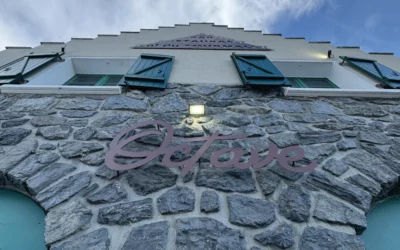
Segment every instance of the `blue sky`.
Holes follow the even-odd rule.
[[[95,37],[99,34],[117,34],[121,31],[136,31],[142,28],[156,28],[160,26],[171,26],[178,23],[199,22],[210,22],[248,29],[259,29],[266,33],[282,33],[284,37],[304,37],[309,41],[331,41],[333,45],[348,46],[360,46],[365,52],[395,52],[396,56],[400,57],[400,48],[397,44],[400,40],[400,27],[398,19],[398,11],[400,7],[400,1],[396,0],[244,0],[117,0],[113,1],[105,0],[60,0],[56,1],[48,0],[0,0],[0,51],[6,46],[37,46],[42,41],[69,41],[71,37]]]
[[[297,20],[281,18],[272,27],[272,32],[282,33],[286,36],[299,36],[311,41],[331,41],[333,45],[354,46],[360,46],[362,50],[369,52],[394,52],[397,57],[400,57],[400,25],[398,15],[400,8],[400,1],[396,0],[386,0],[382,1],[372,0],[339,0],[337,1],[326,2],[316,10],[308,13]]]

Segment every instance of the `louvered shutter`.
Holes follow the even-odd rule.
[[[253,85],[276,86],[291,86],[290,83],[265,55],[249,54],[238,54],[232,53],[231,57],[235,65],[239,75],[244,85]]]
[[[124,77],[123,85],[128,86],[132,86],[146,88],[158,88],[165,89],[168,83],[168,79],[170,75],[172,68],[174,57],[172,56],[149,54],[141,54],[140,58],[138,58],[130,69]]]
[[[0,85],[5,84],[19,84],[24,82],[24,77],[33,72],[58,59],[62,59],[59,57],[64,53],[51,53],[53,54],[31,55],[25,56],[18,59],[0,67]]]
[[[400,89],[400,74],[399,72],[388,67],[376,61],[376,60],[361,58],[342,56],[340,58],[351,65],[360,70],[370,75],[390,87],[396,89]]]

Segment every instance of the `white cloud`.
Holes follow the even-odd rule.
[[[74,0],[62,1],[40,0],[15,0],[11,1],[5,0],[0,0],[0,51],[6,46],[36,46],[42,41],[69,41],[71,37],[95,37],[99,34],[118,34],[123,30],[127,31],[138,30],[142,28],[156,28],[160,26],[172,26],[177,23],[200,22],[214,22],[218,24],[224,24],[234,27],[243,27],[247,29],[260,29],[267,33],[280,18],[291,18],[295,19],[319,8],[325,0],[205,0],[201,1],[189,0],[118,0],[114,1],[104,0]]]

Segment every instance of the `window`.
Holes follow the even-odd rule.
[[[44,233],[45,229],[45,213],[35,202],[22,194],[11,190],[0,189],[0,248],[5,250],[8,249],[27,249],[44,250],[48,248],[45,245]]]
[[[22,57],[7,64],[0,67],[0,84],[20,84],[28,82],[24,78],[30,74],[47,65],[52,62],[58,60],[62,61],[61,57],[64,53],[54,53],[50,54],[33,54]]]
[[[290,87],[295,88],[340,88],[337,86],[327,78],[288,78],[292,86]]]
[[[265,55],[251,54],[238,54],[232,53],[231,57],[237,70],[240,77],[244,85],[250,85],[257,86],[255,85],[274,86],[290,86],[290,84],[284,76]]]
[[[78,74],[73,77],[63,85],[74,86],[117,86],[123,76],[121,75],[96,75],[82,74]]]
[[[378,203],[372,208],[368,214],[367,219],[367,228],[360,237],[364,240],[365,247],[367,250],[382,249],[382,250],[389,249],[400,249],[400,242],[398,238],[399,227],[400,223],[400,215],[399,211],[400,207],[400,200],[397,196]]]
[[[394,70],[374,60],[370,59],[350,57],[344,56],[340,56],[341,59],[343,59],[342,66],[346,62],[352,66],[360,70],[378,80],[382,83],[385,87],[390,88],[400,89],[400,72]]]

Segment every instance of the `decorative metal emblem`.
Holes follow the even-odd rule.
[[[134,49],[186,49],[209,50],[231,50],[264,51],[268,51],[272,50],[265,46],[261,46],[249,44],[242,41],[237,41],[233,39],[224,37],[200,33],[196,35],[175,39],[167,40],[162,40],[154,43],[139,45],[132,47]]]
[[[151,161],[160,155],[164,155],[162,159],[162,165],[170,168],[179,167],[183,167],[182,174],[184,176],[191,170],[214,141],[221,140],[243,139],[248,137],[245,135],[234,135],[220,136],[218,130],[209,137],[205,137],[187,138],[186,141],[204,141],[204,145],[188,159],[179,162],[171,160],[172,155],[176,152],[180,151],[184,154],[192,153],[192,147],[188,144],[181,144],[174,146],[170,145],[173,138],[174,130],[172,126],[165,121],[157,120],[152,120],[139,123],[120,132],[113,140],[110,145],[110,150],[107,154],[105,160],[106,165],[111,169],[116,170],[125,170],[137,168]],[[313,160],[310,164],[304,167],[292,167],[287,163],[301,160],[304,156],[304,150],[298,146],[291,146],[283,149],[278,154],[278,148],[275,144],[269,143],[269,153],[261,160],[257,150],[253,148],[250,151],[250,158],[246,163],[239,160],[247,153],[239,148],[235,148],[227,147],[214,152],[210,158],[210,162],[214,167],[221,168],[232,166],[242,169],[246,169],[252,167],[256,169],[261,168],[267,165],[275,159],[279,162],[280,166],[290,171],[297,172],[309,172],[314,170],[317,166],[317,161]],[[164,136],[164,131],[165,130],[164,140],[158,148],[152,151],[135,152],[127,151],[123,148],[128,144],[142,137],[152,135]],[[122,164],[115,162],[115,157],[133,158],[138,160],[132,163]],[[220,162],[218,157],[229,152],[233,153],[234,157],[228,161]],[[147,128],[150,127],[158,127],[163,126],[163,130],[154,130],[148,129],[138,132],[134,129]]]

